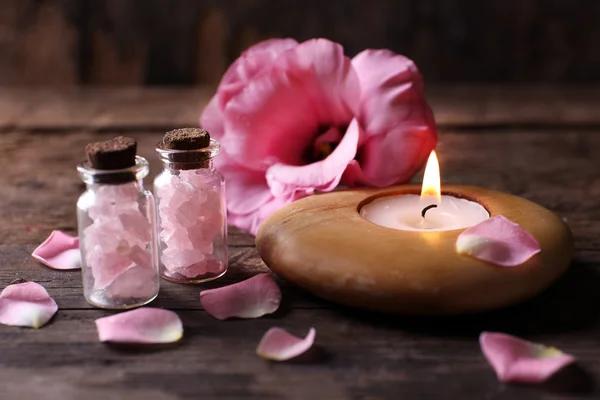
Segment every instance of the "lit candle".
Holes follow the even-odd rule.
[[[453,196],[448,194],[442,195],[440,179],[439,165],[435,151],[432,151],[427,162],[420,196],[416,194],[406,194],[381,197],[363,206],[360,210],[361,216],[376,224],[394,229],[416,231],[442,231],[460,229],[478,224],[490,216],[488,211],[480,204],[470,200]]]

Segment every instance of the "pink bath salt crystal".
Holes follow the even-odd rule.
[[[138,193],[137,182],[120,185],[106,185],[99,188],[96,194],[96,201],[90,209],[88,214],[93,222],[84,231],[85,260],[94,278],[94,290],[104,289],[127,271],[137,266],[149,271],[153,269],[151,256],[147,248],[152,238],[151,225],[146,215],[140,211],[138,201]],[[120,295],[124,297],[131,297],[130,293],[126,292],[128,285],[116,285],[112,290],[113,295]],[[149,277],[139,283],[149,285]],[[116,292],[121,289],[121,293]],[[132,275],[131,271],[128,276]]]
[[[134,211],[138,210],[138,190],[135,182],[121,185],[106,185],[99,187],[96,196],[96,200],[93,207],[89,211],[89,217],[95,220],[96,219],[103,216],[116,216],[128,211]]]
[[[188,234],[189,240],[193,243],[195,248],[210,253],[212,252],[212,244],[214,239],[220,232],[221,227],[214,227],[214,225],[206,224],[198,224],[188,230]]]
[[[165,247],[160,260],[169,272],[191,278],[209,273],[216,265],[212,261],[213,243],[216,237],[221,233],[224,220],[220,195],[212,188],[208,187],[206,181],[209,176],[199,170],[179,171],[179,177],[160,177],[168,182],[158,182],[159,214],[161,227],[160,238]]]
[[[94,289],[98,290],[103,289],[114,281],[114,279],[131,267],[132,263],[131,259],[125,256],[112,252],[106,252],[100,247],[96,247],[91,251],[86,253],[86,261],[91,271],[94,278]]]
[[[174,221],[179,225],[186,228],[194,227],[197,223],[197,219],[198,211],[197,207],[203,203],[196,202],[191,199],[190,200],[182,204],[173,215]]]
[[[206,259],[206,255],[202,251],[196,250],[189,250],[185,249],[181,250],[176,250],[172,248],[167,248],[163,253],[163,257],[165,264],[166,268],[173,272],[177,272],[184,269],[196,264],[203,263]]]
[[[181,268],[177,268],[171,272],[173,272],[184,276],[187,278],[193,278],[199,276],[205,275],[209,272],[208,267],[208,260],[204,260],[194,264],[186,266]]]
[[[157,292],[156,287],[158,284],[157,273],[149,266],[142,266],[136,265],[129,268],[118,276],[105,288],[105,293],[108,298],[114,297],[118,298],[122,297],[145,298],[152,296],[152,294]],[[149,283],[153,281],[157,283],[153,285]]]
[[[207,272],[213,274],[217,274],[222,273],[224,268],[224,264],[215,258],[212,259],[208,260],[206,267]]]
[[[196,170],[184,170],[180,172],[180,176],[182,180],[191,184],[194,188],[202,190],[208,188],[207,181],[212,178],[212,172],[207,169],[198,169]]]
[[[138,241],[145,244],[151,240],[151,226],[147,218],[138,211],[137,211],[124,213],[118,216],[121,225],[125,233],[129,234],[133,242],[134,241]]]
[[[168,231],[162,231],[160,235],[161,239],[167,246],[171,247],[175,247],[175,243],[177,243],[177,247],[182,250],[191,250],[194,248],[193,244],[189,238],[188,233],[184,230],[176,230],[172,229]]]

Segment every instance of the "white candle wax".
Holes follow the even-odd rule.
[[[447,195],[441,195],[441,202],[438,207],[427,210],[424,219],[421,214],[422,210],[429,205],[437,203],[433,201],[421,200],[419,195],[405,194],[406,195],[388,196],[377,199],[363,206],[359,211],[362,217],[376,224],[394,229],[416,231],[442,231],[460,229],[475,225],[489,218],[489,213],[482,205],[468,200]]]

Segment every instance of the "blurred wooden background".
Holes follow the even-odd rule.
[[[251,44],[269,37],[293,37],[299,40],[315,37],[326,37],[344,44],[348,55],[353,55],[366,47],[389,48],[413,58],[429,82],[600,82],[600,0],[506,0],[496,1],[460,0],[0,0],[0,85],[157,84],[215,84],[231,61]]]

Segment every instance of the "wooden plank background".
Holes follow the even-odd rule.
[[[596,49],[600,40],[600,2],[596,0],[513,0],[491,1],[465,0],[134,0],[0,0],[0,85],[153,84],[216,84],[228,64],[251,44],[269,37],[293,37],[299,40],[315,37],[326,37],[342,43],[350,56],[365,48],[389,48],[413,58],[429,81],[587,82],[600,80],[600,52]]]

